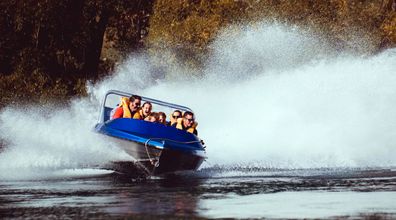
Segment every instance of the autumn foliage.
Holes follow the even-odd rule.
[[[220,30],[232,24],[249,24],[262,21],[275,21],[307,28],[325,37],[337,48],[349,50],[357,50],[349,42],[357,37],[371,42],[371,46],[363,49],[360,53],[375,53],[384,49],[396,46],[396,0],[373,1],[363,0],[247,0],[240,1],[230,0],[183,0],[179,1],[159,0],[133,1],[111,0],[64,0],[54,1],[42,0],[28,1],[4,0],[0,3],[0,78],[1,104],[22,100],[43,102],[53,99],[66,98],[85,94],[85,81],[95,80],[112,72],[115,64],[121,62],[128,54],[142,50],[157,54],[162,50],[172,50],[176,52],[167,55],[169,60],[176,60],[198,68],[208,51],[208,46],[216,37]]]

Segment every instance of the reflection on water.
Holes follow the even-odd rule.
[[[44,181],[4,182],[0,183],[0,215],[9,218],[47,218],[52,216],[68,218],[113,218],[125,217],[200,218],[318,218],[348,216],[363,218],[369,217],[386,218],[396,217],[396,172],[392,170],[270,170],[258,172],[247,172],[243,170],[232,172],[204,170],[194,175],[177,175],[138,181],[116,176],[109,176],[97,178],[50,180]]]
[[[116,188],[118,192],[114,194],[114,202],[109,206],[104,209],[107,213],[120,214],[151,214],[169,216],[167,215],[186,216],[197,215],[197,211],[198,197],[201,195],[197,189],[202,183],[202,179],[192,178],[191,179],[174,176],[160,179],[149,180],[132,184],[128,182],[122,184],[113,182],[112,186]]]

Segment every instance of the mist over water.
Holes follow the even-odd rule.
[[[208,162],[204,166],[283,168],[364,167],[396,167],[396,110],[396,50],[390,50],[371,56],[350,55],[333,49],[318,37],[296,28],[273,24],[259,24],[248,27],[234,27],[224,31],[212,45],[212,52],[203,70],[204,76],[178,79],[153,74],[149,55],[135,55],[122,65],[116,73],[100,83],[88,86],[89,97],[73,101],[69,107],[61,109],[49,109],[37,106],[22,110],[9,106],[0,113],[0,135],[9,145],[0,155],[0,179],[16,178],[15,173],[20,177],[38,175],[37,171],[48,172],[43,176],[51,176],[54,170],[87,167],[119,159],[132,159],[114,145],[92,131],[98,117],[100,100],[108,89],[118,89],[191,107],[197,115],[199,135],[207,144]],[[181,66],[164,75],[175,75],[186,70]]]

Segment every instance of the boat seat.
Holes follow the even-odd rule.
[[[109,107],[105,107],[104,110],[104,114],[103,118],[104,116],[104,121],[106,121],[110,120],[110,114],[113,109],[114,108]]]

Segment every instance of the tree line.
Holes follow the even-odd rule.
[[[96,80],[111,73],[115,65],[132,52],[143,50],[156,54],[163,49],[176,48],[173,59],[179,60],[193,66],[199,66],[201,61],[210,50],[208,46],[220,30],[230,24],[240,24],[265,20],[276,20],[284,23],[305,26],[324,34],[336,45],[347,48],[351,32],[358,29],[362,37],[370,39],[374,46],[366,52],[373,53],[396,45],[396,0],[371,1],[367,0],[263,0],[259,1],[253,0],[236,1],[230,0],[183,0],[179,1],[161,0],[63,0],[56,1],[40,0],[22,1],[18,0],[1,0],[0,5],[0,86],[1,96],[0,105],[23,101],[46,102],[85,94],[85,84],[87,80]],[[161,65],[166,65],[167,57]]]

